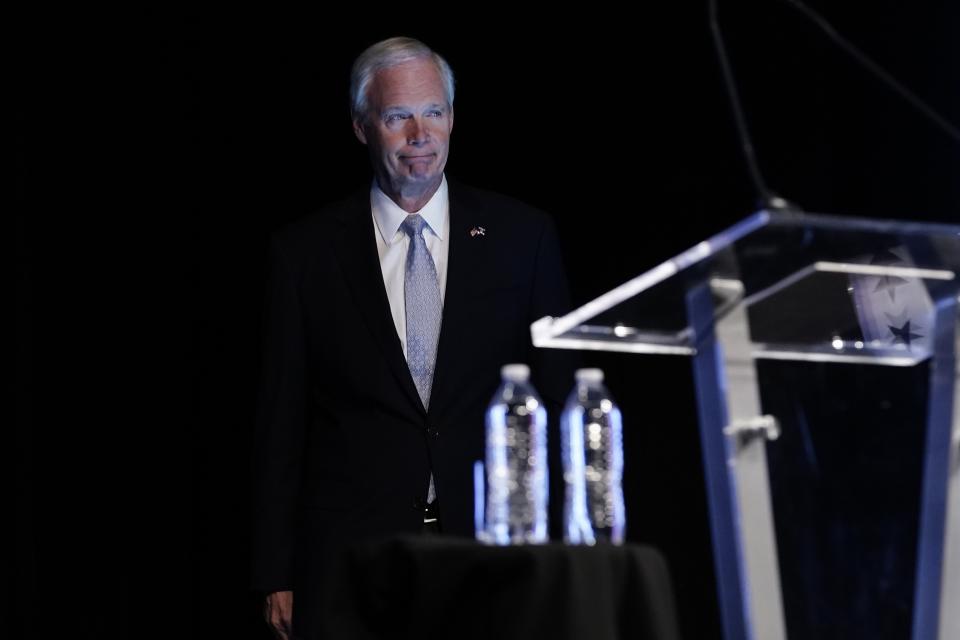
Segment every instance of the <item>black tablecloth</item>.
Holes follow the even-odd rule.
[[[346,639],[381,638],[587,639],[598,640],[619,638],[668,640],[679,638],[672,588],[665,560],[654,548],[637,545],[582,547],[553,544],[538,546],[488,547],[468,540],[430,537],[405,537],[354,547],[343,553],[322,606],[325,637]]]

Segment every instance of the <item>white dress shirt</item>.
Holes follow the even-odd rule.
[[[371,190],[371,207],[375,228],[377,249],[385,287],[393,319],[405,358],[407,354],[404,285],[406,258],[411,239],[400,227],[409,214],[390,199],[374,181]],[[449,207],[447,183],[444,177],[434,195],[418,213],[423,217],[427,224],[424,230],[425,243],[434,261],[439,282],[441,302],[445,299],[445,291],[449,245]]]

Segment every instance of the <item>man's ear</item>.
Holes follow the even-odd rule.
[[[353,128],[355,135],[361,143],[365,145],[368,143],[366,134],[364,130],[364,120],[356,116],[353,120]]]

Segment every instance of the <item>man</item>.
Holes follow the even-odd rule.
[[[400,533],[436,532],[473,536],[472,463],[484,457],[484,410],[499,382],[499,369],[504,363],[528,362],[543,397],[557,409],[572,379],[530,343],[529,324],[540,317],[565,313],[569,302],[555,232],[547,216],[514,200],[447,180],[444,174],[454,118],[454,80],[447,62],[418,41],[395,37],[372,46],[355,61],[351,79],[351,103],[354,133],[369,150],[374,177],[371,188],[278,231],[272,239],[270,280],[265,319],[263,375],[258,414],[253,586],[267,593],[265,615],[280,637],[289,637],[292,619],[298,634],[313,635],[321,623],[318,607],[324,576],[342,545],[361,539]]]

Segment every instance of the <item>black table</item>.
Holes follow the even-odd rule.
[[[670,640],[679,638],[673,595],[667,564],[661,554],[651,547],[637,545],[584,547],[557,545],[488,547],[469,540],[437,537],[405,537],[355,546],[342,554],[322,606],[326,637],[349,639],[384,638],[582,639],[599,640],[620,638]]]

